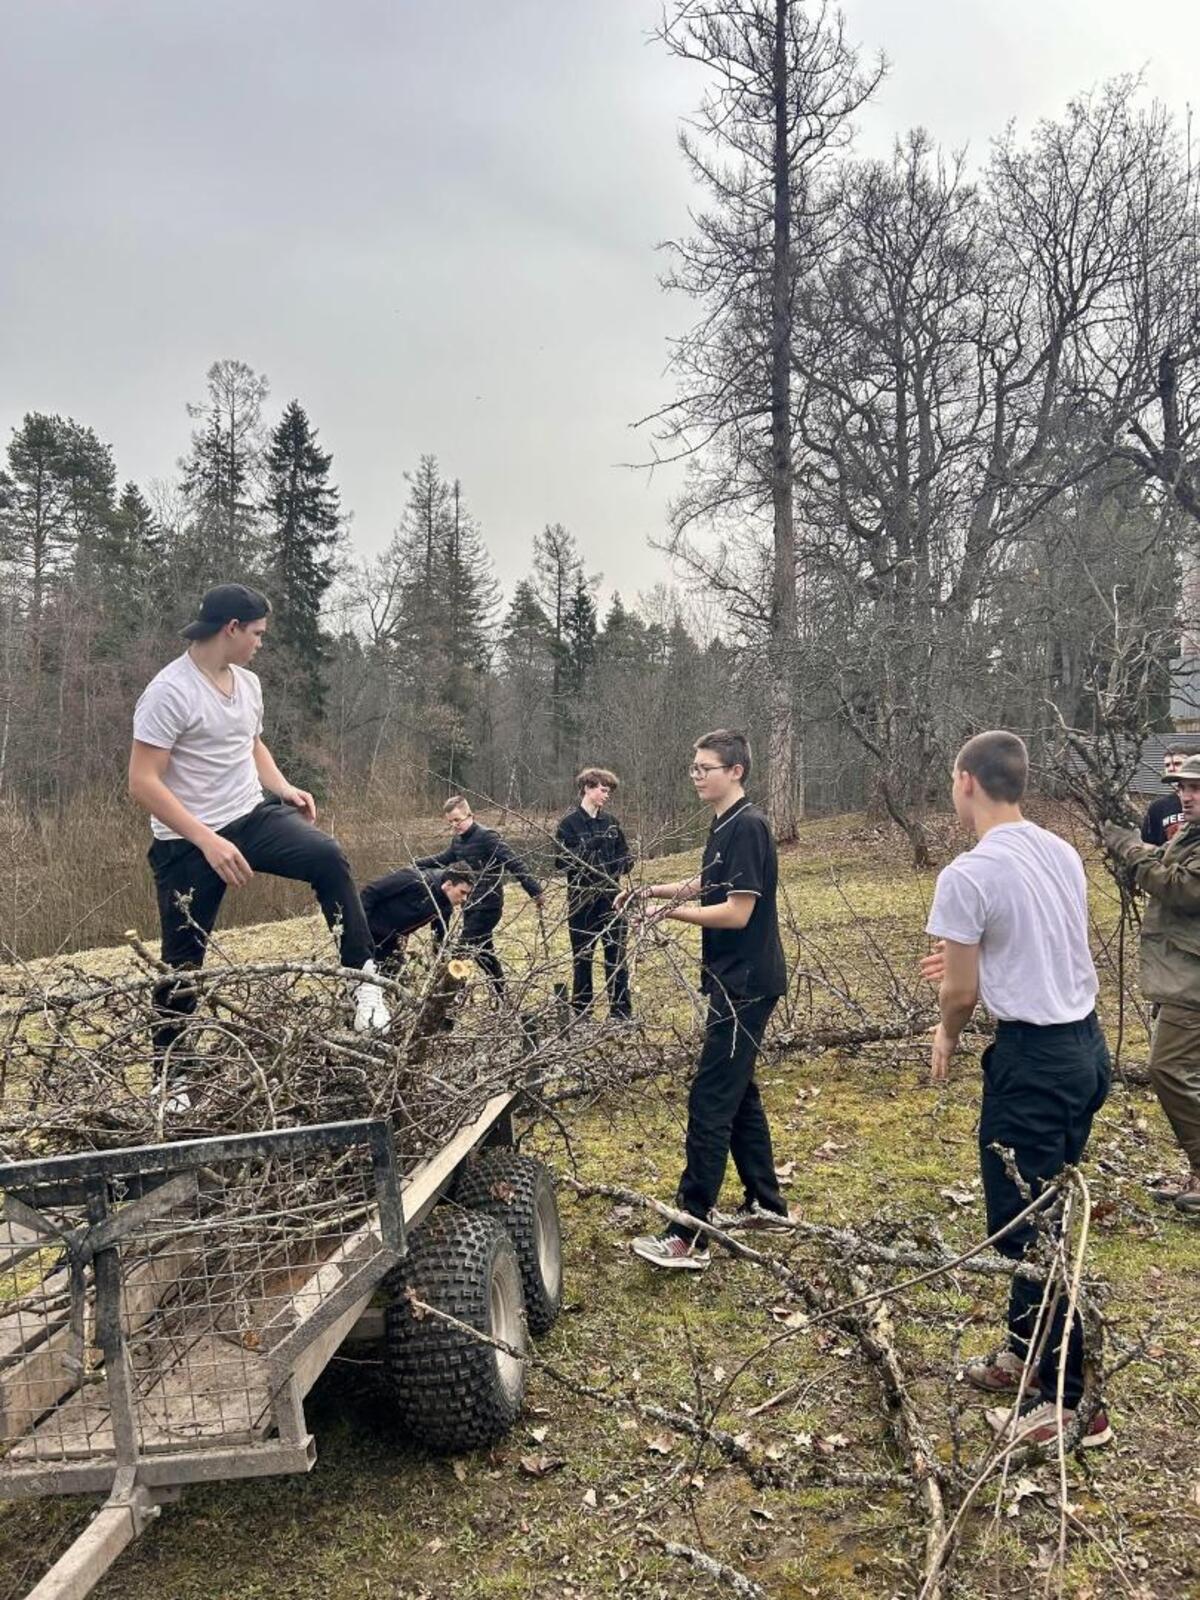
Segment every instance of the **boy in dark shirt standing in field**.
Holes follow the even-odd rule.
[[[714,814],[698,877],[682,882],[644,887],[618,899],[618,911],[631,898],[668,900],[668,906],[650,913],[648,920],[669,918],[702,928],[702,989],[709,1000],[704,1042],[690,1093],[685,1166],[675,1199],[678,1210],[707,1221],[719,1196],[728,1158],[731,1154],[746,1194],[743,1208],[721,1222],[772,1228],[788,1215],[774,1166],[769,1127],[754,1073],[767,1022],[786,989],[786,972],[777,919],[777,855],[766,817],[744,794],[751,765],[750,745],[743,734],[721,728],[696,740],[690,772],[698,798],[712,807]],[[705,1269],[711,1260],[703,1233],[674,1222],[663,1235],[636,1238],[634,1253],[658,1268],[696,1271]]]
[[[568,923],[573,959],[571,1007],[578,1016],[587,1012],[593,1001],[593,970],[597,946],[602,946],[610,1017],[624,1020],[632,1017],[629,979],[625,959],[625,924],[614,908],[621,878],[632,872],[633,858],[620,824],[605,814],[605,808],[619,783],[614,773],[605,768],[587,767],[576,776],[579,803],[560,820],[556,832],[556,867],[565,874],[567,885]]]

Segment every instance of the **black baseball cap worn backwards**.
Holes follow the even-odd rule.
[[[211,637],[232,620],[244,624],[261,619],[271,613],[271,603],[262,593],[242,584],[229,583],[215,586],[206,592],[201,600],[197,618],[182,629],[182,635],[191,640],[201,640]]]

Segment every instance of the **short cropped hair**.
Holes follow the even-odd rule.
[[[969,772],[990,799],[1015,804],[1021,800],[1026,790],[1029,773],[1029,759],[1027,747],[1019,735],[1003,730],[992,730],[975,735],[959,751],[955,764],[957,770]]]
[[[476,873],[469,864],[459,863],[450,866],[443,872],[442,883],[461,883],[472,885],[476,882]]]
[[[739,731],[721,728],[703,735],[694,742],[693,751],[708,750],[720,756],[722,762],[727,768],[739,764],[742,768],[742,781],[748,780],[751,772],[752,757],[749,739]]]
[[[469,813],[472,809],[470,803],[466,798],[460,795],[455,795],[448,798],[444,803],[442,809],[444,816],[460,808],[465,808]]]
[[[577,792],[581,797],[587,787],[601,783],[606,785],[611,791],[615,791],[619,785],[619,781],[616,775],[611,770],[598,767],[586,767],[578,773],[575,780]]]

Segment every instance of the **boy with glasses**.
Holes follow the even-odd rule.
[[[449,846],[440,853],[418,859],[414,866],[425,871],[454,866],[470,866],[476,883],[464,909],[460,942],[484,973],[497,1000],[505,999],[506,978],[493,937],[504,910],[504,873],[514,876],[539,909],[543,903],[543,888],[499,834],[477,822],[468,799],[457,794],[444,802],[443,815],[452,835]],[[435,942],[440,944],[443,933],[435,923]]]
[[[602,946],[610,1019],[630,1021],[632,1012],[628,972],[625,961],[625,925],[615,908],[621,878],[632,872],[633,857],[619,823],[603,814],[619,780],[609,769],[587,767],[576,776],[579,803],[560,820],[556,832],[556,867],[565,874],[567,885],[568,923],[573,959],[571,1006],[576,1015],[587,1013],[593,1002],[593,969],[597,945]]]
[[[648,914],[647,922],[668,918],[702,928],[701,987],[709,1000],[704,1039],[689,1097],[685,1166],[676,1197],[676,1208],[697,1219],[728,1226],[786,1227],[787,1209],[776,1176],[769,1126],[754,1073],[767,1023],[787,985],[776,903],[778,871],[775,844],[765,816],[746,796],[744,786],[752,768],[749,742],[742,733],[721,728],[696,740],[690,773],[697,796],[714,812],[699,875],[687,881],[644,887],[618,898],[617,910],[630,900],[661,899],[669,904]],[[704,1271],[711,1259],[704,1235],[691,1226],[673,1222],[663,1235],[635,1238],[633,1252],[659,1269]],[[744,1205],[730,1217],[714,1212],[730,1154],[745,1190]]]

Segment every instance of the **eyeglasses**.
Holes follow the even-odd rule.
[[[693,778],[699,778],[719,770],[728,770],[730,764],[723,763],[708,765],[704,765],[693,763],[688,768],[689,775]]]

